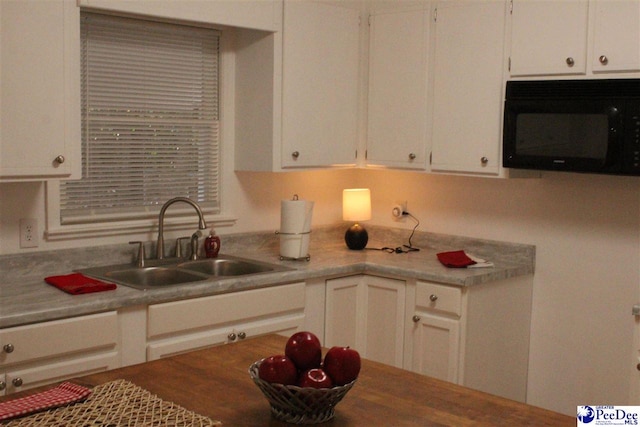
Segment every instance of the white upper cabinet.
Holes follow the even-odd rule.
[[[510,74],[515,77],[538,76],[589,76],[600,73],[636,73],[640,71],[640,0],[512,0],[512,30]]]
[[[331,4],[317,2],[292,0],[284,3],[283,37],[282,148],[282,167],[313,167],[355,164],[358,129],[359,47],[359,10],[342,7],[338,1]]]
[[[428,136],[427,107],[429,26],[430,22],[430,9],[397,10],[372,11],[369,19],[370,31],[367,158],[367,164],[412,169],[425,169],[426,165]]]
[[[588,0],[512,0],[511,76],[539,75],[586,74],[587,46]]]
[[[432,147],[432,171],[493,175],[500,174],[502,113],[505,60],[504,50],[506,2],[489,0],[485,1],[467,0],[469,1],[439,2],[435,11],[434,62],[432,95],[429,99],[433,106]]]
[[[79,9],[74,0],[0,0],[0,181],[39,180],[49,178],[80,178],[80,63]]]
[[[270,31],[279,31],[281,22],[281,6],[282,0],[192,0],[156,0],[152,1],[130,0],[78,0],[80,6],[101,10],[135,14],[165,18],[224,25]]]
[[[344,166],[355,166],[358,134],[360,11],[345,6],[345,2],[338,1],[326,2],[286,0],[283,7],[283,31],[269,35],[247,32],[241,34],[236,38],[235,91],[235,169],[254,171],[282,171],[287,169]]]
[[[592,68],[594,73],[619,72],[640,72],[640,0],[600,0],[595,3],[595,19],[593,35]]]

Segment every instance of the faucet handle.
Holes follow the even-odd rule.
[[[191,250],[190,260],[197,260],[198,258],[199,236],[200,238],[203,234],[201,230],[198,230],[192,234],[190,242]]]
[[[129,244],[137,244],[139,245],[138,252],[138,258],[136,263],[137,267],[144,267],[145,265],[145,255],[144,242],[140,241],[130,241]]]
[[[176,246],[175,253],[175,257],[180,258],[182,258],[182,246],[181,241],[190,239],[190,237],[181,237],[176,239]]]

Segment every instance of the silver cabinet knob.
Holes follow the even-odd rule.
[[[410,153],[409,155],[409,159],[412,160],[416,159],[416,157],[417,157],[415,153]]]
[[[246,333],[244,332],[239,332],[238,334],[238,338],[242,340],[246,338]]]
[[[235,333],[231,332],[233,333],[228,334],[228,339],[231,341],[235,341],[237,337]]]
[[[295,152],[292,152],[291,156],[295,159],[297,159],[299,157],[300,153],[297,151],[293,151]]]
[[[599,58],[599,62],[603,65],[607,65],[608,64],[608,60],[607,56],[603,55],[602,54]]]
[[[12,380],[12,384],[16,387],[21,387],[23,385],[23,381],[22,378],[18,377]]]
[[[5,381],[0,381],[0,391],[1,391],[6,389],[6,385]]]
[[[566,59],[566,63],[569,67],[573,67],[575,64],[575,60],[571,57],[567,57]]]
[[[431,294],[429,298],[430,300],[430,301],[434,302],[438,300],[438,296],[434,294]]]
[[[416,315],[415,314],[412,318],[412,320],[414,323],[418,323],[421,319],[420,316]]]
[[[484,165],[488,164],[489,160],[487,157],[482,157],[481,160],[482,165]]]
[[[3,351],[6,353],[12,353],[14,350],[15,349],[13,344],[7,344],[3,346]]]
[[[58,155],[54,160],[55,163],[59,164],[63,164],[65,161],[65,157],[62,155]]]

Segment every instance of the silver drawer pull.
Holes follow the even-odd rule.
[[[12,380],[12,384],[16,387],[21,387],[23,385],[23,381],[22,378],[18,377]]]
[[[231,341],[235,341],[237,337],[235,333],[231,333],[229,334],[228,335],[228,339]]]
[[[7,344],[3,346],[3,348],[4,352],[8,353],[12,353],[14,351],[14,347],[13,344]]]
[[[429,298],[430,300],[430,301],[434,302],[437,301],[438,297],[437,295],[433,294],[431,294]]]
[[[412,320],[414,323],[418,323],[421,319],[421,317],[417,315],[414,315],[412,318]]]
[[[238,334],[238,338],[241,339],[241,340],[246,338],[246,333],[244,332],[239,332]]]

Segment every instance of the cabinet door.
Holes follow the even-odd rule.
[[[73,0],[1,0],[0,8],[0,180],[39,179],[49,177],[79,177],[80,143],[80,82],[79,9]]]
[[[429,33],[430,11],[426,10],[388,11],[373,13],[370,18],[369,89],[367,153],[367,164],[416,169],[424,169],[426,164],[427,122],[428,38]]]
[[[353,276],[327,281],[326,308],[325,346],[350,346],[358,350],[362,357],[399,367],[402,367],[404,338],[405,281],[369,276]]]
[[[512,31],[510,71],[512,76],[541,75],[561,75],[586,74],[588,0],[566,0],[562,1],[542,0],[513,0],[512,9]]]
[[[287,337],[301,329],[305,319],[302,313],[282,316],[275,316],[254,322],[236,324],[232,327],[221,327],[205,331],[149,343],[147,347],[147,360],[150,361],[196,350],[246,339],[267,334],[279,334]]]
[[[455,383],[458,379],[458,365],[460,334],[460,321],[442,316],[435,315],[424,312],[416,312],[413,318],[413,328],[411,332],[411,338],[413,342],[412,370],[419,373]]]
[[[640,71],[640,0],[600,0],[595,3],[595,18],[593,56],[592,60],[593,72],[627,72]]]
[[[500,168],[503,93],[504,37],[506,3],[501,1],[458,1],[438,3],[435,18],[434,63],[432,153],[432,170],[484,174],[499,174]]]
[[[324,3],[309,1],[286,0],[284,4],[283,39],[282,148],[282,167],[305,167],[355,164],[355,154],[357,143],[359,77],[358,73],[359,57],[359,11],[341,6],[340,2]]]
[[[244,338],[270,333],[285,333],[296,330],[304,323],[305,283],[295,283],[286,285],[270,287],[186,300],[175,301],[148,306],[147,359],[151,360],[197,349],[222,344]]]

